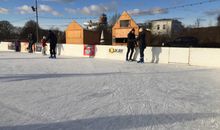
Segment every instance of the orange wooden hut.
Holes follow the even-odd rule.
[[[66,44],[100,44],[100,39],[101,33],[98,31],[87,30],[85,29],[79,24],[76,21],[72,21],[74,22],[70,23],[66,30]]]
[[[127,36],[128,34],[131,30],[133,27],[135,30],[135,35],[139,35],[138,34],[139,27],[138,26],[128,13],[126,12],[127,11],[123,12],[121,16],[120,16],[118,20],[115,24],[112,29],[112,38],[113,42],[112,45],[127,45]]]

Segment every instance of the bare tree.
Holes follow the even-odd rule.
[[[152,22],[149,20],[148,20],[144,22],[146,27],[146,28],[151,29],[152,29]]]
[[[12,34],[14,31],[14,27],[10,22],[6,21],[0,21],[0,41],[12,39],[11,37],[14,35]]]
[[[21,36],[20,34],[21,39],[27,39],[28,34],[33,33],[35,36],[36,32],[36,22],[32,20],[31,20],[27,22],[26,22],[23,28],[22,27]],[[39,29],[37,30],[41,30],[40,27],[38,27]]]
[[[110,18],[109,22],[109,26],[112,26],[110,27],[114,26],[115,22],[116,23],[120,16],[121,15],[116,13]]]
[[[204,21],[205,21],[205,19],[197,18],[195,23],[195,27],[199,28],[201,26],[201,22]]]

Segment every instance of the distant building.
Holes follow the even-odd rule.
[[[65,32],[66,32],[66,44],[99,44],[100,42],[100,38],[101,32],[92,30],[90,30],[83,28],[80,24],[75,21],[72,21],[68,26]]]
[[[160,19],[158,20],[154,20],[150,22],[151,24],[151,28],[152,34],[159,35],[167,35],[171,36],[173,34],[180,32],[183,28],[182,23],[180,21],[172,19]]]
[[[100,44],[101,37],[101,33],[104,37],[105,43],[101,43],[107,45],[111,45],[112,43],[112,36],[110,32],[106,30],[103,30],[103,35],[101,30],[97,30],[88,28],[83,28],[80,24],[75,21],[72,21],[68,26],[65,32],[66,34],[66,44],[92,44],[96,45]],[[89,26],[89,23],[87,23],[85,24]]]

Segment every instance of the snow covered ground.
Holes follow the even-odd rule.
[[[169,64],[165,65],[148,63],[142,64],[87,58],[59,57],[55,60],[35,54],[31,54],[10,52],[0,52],[0,130],[220,130],[220,69],[182,65]]]

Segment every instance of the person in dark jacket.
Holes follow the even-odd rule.
[[[49,39],[50,43],[50,57],[48,58],[56,58],[56,52],[57,38],[55,34],[50,30],[49,29],[49,33],[46,40],[47,42]]]
[[[146,44],[145,35],[146,37],[145,32],[143,28],[140,28],[139,31],[139,36],[137,38],[138,44],[139,42],[140,56],[140,60],[136,63],[144,63],[144,51],[146,47]]]
[[[32,48],[34,44],[35,44],[37,40],[36,41],[36,36],[32,33],[31,32],[28,36],[29,46],[28,47],[29,53],[33,53],[33,49]]]
[[[136,42],[135,35],[135,29],[133,28],[128,34],[127,48],[128,48],[126,57],[126,61],[132,61],[132,57],[134,50]],[[129,52],[130,53],[130,57],[129,54]],[[130,52],[131,51],[131,54]]]
[[[21,48],[21,45],[20,40],[16,40],[15,43],[15,50],[16,52],[20,52]]]

